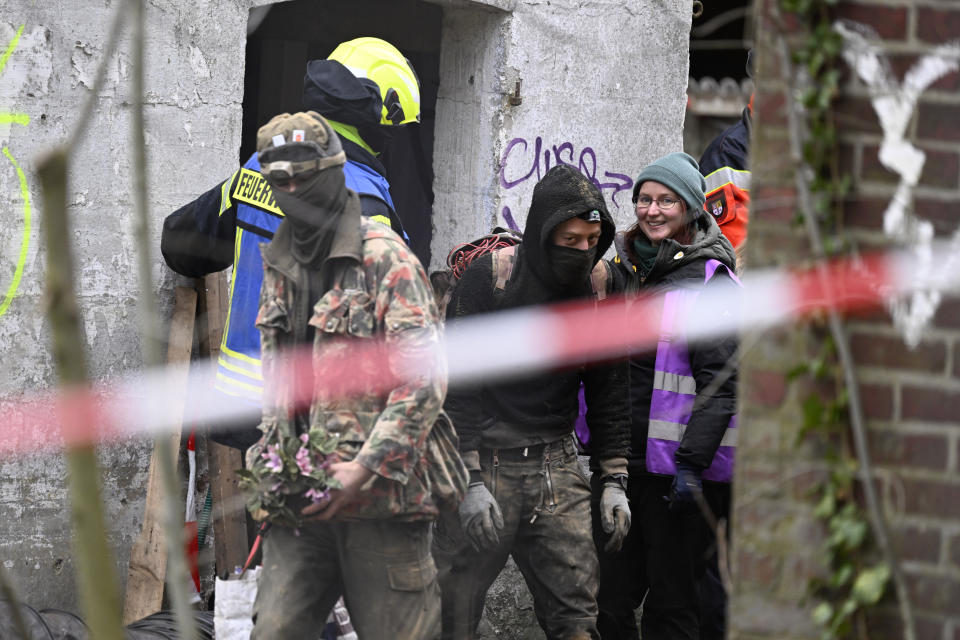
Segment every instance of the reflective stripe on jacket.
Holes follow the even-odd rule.
[[[221,188],[220,216],[232,207],[236,206],[236,223],[233,268],[230,287],[229,310],[224,328],[214,388],[229,395],[245,399],[259,405],[263,388],[260,353],[260,335],[254,323],[258,312],[260,292],[263,279],[263,269],[260,245],[271,240],[284,215],[277,206],[269,186],[261,174],[257,154],[253,155]],[[384,201],[393,210],[393,204],[386,179],[364,165],[348,160],[344,166],[346,186],[360,194],[371,195]],[[389,227],[390,219],[374,215],[373,219]]]
[[[705,177],[706,189],[705,210],[714,217],[723,233],[737,250],[746,239],[749,211],[751,173],[749,169],[748,158],[750,139],[751,119],[749,108],[745,109],[741,120],[727,129],[710,143],[699,162],[700,170]]]
[[[672,475],[677,472],[674,457],[691,416],[697,392],[685,339],[675,331],[679,318],[685,317],[699,294],[700,289],[673,289],[665,295],[654,369],[653,393],[651,398],[646,451],[646,467],[649,472]],[[703,473],[703,479],[721,482],[731,482],[737,438],[737,416],[733,415],[730,420],[723,438],[710,466]],[[704,285],[714,276],[718,268],[723,268],[736,283],[741,284],[737,276],[719,261],[712,259],[705,262]]]
[[[225,183],[221,193],[221,215],[232,206],[236,206],[236,223],[233,268],[229,293],[229,308],[224,328],[214,387],[221,392],[259,404],[263,388],[261,369],[259,332],[253,323],[258,311],[263,272],[260,245],[270,240],[283,218],[283,214],[275,203],[271,189],[260,173],[257,155],[253,154],[247,162]]]

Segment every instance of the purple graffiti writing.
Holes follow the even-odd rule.
[[[603,182],[597,177],[598,165],[596,153],[591,147],[584,147],[577,156],[573,143],[567,141],[545,150],[542,137],[537,136],[534,143],[532,157],[529,152],[530,146],[525,138],[514,138],[506,146],[501,158],[499,175],[501,187],[508,190],[513,188],[536,176],[537,182],[552,166],[563,163],[576,167],[601,190],[614,190],[610,195],[611,202],[619,208],[616,197],[619,192],[631,189],[634,181],[628,175],[603,170],[603,178],[609,181]],[[515,171],[518,166],[527,172],[519,176]]]
[[[501,213],[504,220],[507,224],[510,229],[514,231],[522,232],[512,215],[511,209],[507,206],[504,206]]]

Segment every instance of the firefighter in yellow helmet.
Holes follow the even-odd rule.
[[[169,268],[187,277],[201,277],[233,265],[229,311],[220,350],[215,389],[231,399],[240,399],[259,409],[262,387],[259,334],[255,326],[263,271],[259,246],[272,238],[284,215],[261,171],[256,152],[233,176],[165,218],[160,249]],[[359,195],[362,215],[393,228],[406,239],[389,190],[385,169],[379,157],[397,126],[420,121],[420,85],[412,66],[394,46],[379,38],[363,37],[340,44],[327,59],[309,61],[304,78],[303,107],[322,114],[336,131],[346,155],[344,170],[346,186]],[[214,435],[214,440],[243,450],[260,437],[255,421],[247,425],[230,425],[230,430]]]
[[[420,121],[420,96],[418,79],[411,65],[399,51],[386,41],[371,37],[362,37],[339,44],[326,60],[315,60],[308,63],[304,79],[303,106],[324,116],[338,134],[347,154],[348,161],[344,168],[348,187],[361,194],[361,203],[367,215],[391,224],[395,231],[404,235],[391,197],[384,167],[378,158],[391,137],[392,127]]]
[[[384,125],[399,125],[420,121],[420,106],[419,83],[415,72],[409,63],[396,48],[382,39],[371,37],[363,37],[339,44],[327,59],[341,62],[356,78],[366,78],[377,84],[383,103],[380,122]]]

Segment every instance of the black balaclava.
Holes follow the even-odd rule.
[[[277,204],[286,217],[282,225],[288,228],[292,238],[291,251],[294,258],[304,266],[319,269],[328,254],[347,201],[349,193],[346,187],[342,166],[337,166],[313,172],[297,185],[296,191],[290,193],[278,188],[271,189]],[[275,154],[267,157],[266,161],[288,160],[294,162],[309,160],[310,149],[292,149],[291,152],[277,150]]]
[[[303,101],[304,109],[314,110],[329,120],[356,127],[361,138],[377,153],[383,152],[393,135],[392,127],[381,125],[382,100],[379,87],[373,80],[355,77],[341,62],[334,60],[313,60],[308,63],[304,78]]]
[[[515,268],[504,296],[502,307],[510,307],[540,304],[590,295],[589,275],[592,269],[612,243],[615,233],[615,225],[607,209],[602,193],[594,183],[574,167],[560,163],[548,171],[535,187]],[[593,210],[600,213],[601,233],[598,243],[593,249],[581,250],[553,245],[552,233],[558,225],[572,218]]]
[[[550,245],[547,250],[550,263],[552,280],[561,287],[582,289],[582,285],[586,282],[596,261],[596,246],[585,250],[566,246]]]
[[[354,76],[343,64],[335,60],[313,60],[308,63],[304,79],[303,99],[303,108],[316,111],[326,118],[352,126],[363,127],[379,123],[381,118],[382,102],[379,86],[371,80]]]

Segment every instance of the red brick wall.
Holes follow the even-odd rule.
[[[878,486],[915,615],[917,637],[922,640],[960,640],[960,300],[945,300],[913,349],[885,311],[845,320],[857,371]],[[741,448],[735,488],[734,531],[734,592],[731,599],[731,636],[737,638],[811,638],[819,635],[809,620],[810,603],[801,598],[808,579],[822,570],[818,550],[824,531],[811,515],[811,499],[805,491],[824,473],[818,445],[809,440],[796,444],[802,403],[811,383],[785,376],[792,367],[814,356],[825,333],[804,325],[759,338],[743,356]],[[747,258],[749,268],[801,263],[812,255],[803,229],[786,223],[796,205],[785,123],[784,86],[774,48],[784,35],[779,25],[795,26],[790,19],[778,22],[770,16],[777,0],[758,0],[756,9],[759,74],[752,159],[753,177],[751,224]],[[880,164],[878,152],[885,135],[865,84],[842,62],[845,74],[835,112],[840,141],[840,169],[852,177],[853,191],[842,204],[840,231],[855,249],[890,247],[894,241],[884,233],[884,212],[901,178]],[[922,93],[904,138],[927,155],[913,198],[915,216],[931,223],[937,238],[950,238],[960,227],[960,73],[947,73]],[[960,41],[960,3],[946,0],[867,0],[837,4],[835,16],[873,27],[880,40],[896,81],[937,45]],[[902,638],[893,591],[869,617],[869,638]]]

